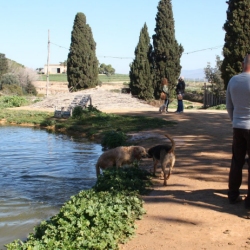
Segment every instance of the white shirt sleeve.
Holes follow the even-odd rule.
[[[234,108],[233,103],[231,97],[230,88],[229,83],[227,87],[226,98],[226,108],[228,113],[231,120],[232,122],[233,120],[233,112]]]

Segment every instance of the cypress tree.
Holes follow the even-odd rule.
[[[159,98],[161,90],[161,81],[164,77],[168,79],[170,91],[174,89],[181,70],[180,59],[184,50],[181,44],[179,45],[175,37],[175,27],[172,8],[172,0],[160,0],[157,8],[158,10],[156,17],[156,24],[155,33],[153,36],[154,56],[154,94],[155,98]]]
[[[222,63],[221,70],[225,88],[227,88],[228,83],[231,77],[241,72],[242,70],[242,63],[243,59],[247,53],[250,53],[250,0],[230,0],[226,2],[228,5],[227,15],[227,19],[223,27],[226,32],[224,41],[226,41],[224,45],[223,50],[224,59]]]
[[[75,17],[73,28],[71,35],[71,40],[70,51],[68,55],[67,64],[67,68],[68,88],[71,88],[75,91],[79,89],[83,89],[87,88],[94,87],[98,84],[98,61],[96,55],[96,44],[93,38],[92,31],[90,27],[86,22],[86,16],[82,13],[77,13]]]
[[[130,70],[129,74],[130,78],[130,87],[132,95],[136,95],[139,97],[138,98],[146,100],[153,99],[153,83],[152,72],[151,62],[152,46],[150,43],[150,38],[148,33],[148,29],[146,24],[146,22],[140,32],[140,35],[138,44],[135,49],[135,58],[130,66]]]

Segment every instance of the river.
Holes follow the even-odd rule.
[[[91,142],[83,138],[76,138],[66,135],[50,133],[44,130],[12,126],[0,126],[0,249],[4,249],[4,244],[11,242],[15,239],[20,239],[25,240],[29,232],[32,232],[33,227],[38,224],[42,220],[49,218],[58,212],[62,204],[81,190],[88,189],[94,185],[96,180],[95,168],[94,167],[98,157],[102,152],[101,146]]]

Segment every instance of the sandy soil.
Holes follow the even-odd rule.
[[[149,196],[143,197],[147,213],[142,220],[137,222],[138,229],[134,238],[126,244],[119,247],[123,250],[141,249],[153,250],[170,249],[250,249],[250,224],[248,211],[244,207],[244,203],[229,205],[227,198],[227,185],[231,154],[232,131],[231,124],[225,111],[210,111],[206,110],[186,111],[182,114],[172,112],[162,115],[158,113],[158,108],[150,106],[133,98],[129,95],[110,92],[104,88],[88,90],[84,92],[92,95],[93,105],[106,112],[152,116],[178,122],[174,126],[162,129],[157,129],[136,134],[132,138],[146,148],[168,141],[164,136],[166,132],[173,136],[177,144],[176,151],[177,161],[167,187],[163,186],[163,180],[159,178],[154,178],[154,189]],[[55,105],[72,98],[74,94],[64,94],[60,96],[55,96],[48,100],[34,105],[28,109],[49,109],[53,111]],[[245,165],[243,183],[241,188],[243,197],[247,191],[247,170]],[[152,160],[145,160],[141,166],[147,169],[152,169]]]

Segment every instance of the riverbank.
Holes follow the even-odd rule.
[[[113,114],[132,115],[157,118],[167,121],[177,121],[173,126],[152,128],[132,133],[136,143],[148,148],[154,145],[168,142],[163,134],[168,133],[176,140],[176,155],[177,159],[174,170],[167,187],[162,187],[163,179],[154,178],[154,191],[148,196],[143,197],[147,213],[142,220],[137,222],[138,228],[135,238],[126,244],[119,247],[123,249],[182,249],[250,249],[248,211],[244,209],[244,203],[232,205],[228,204],[227,195],[227,183],[230,164],[232,135],[231,123],[225,111],[201,110],[187,110],[182,114],[173,113],[175,109],[170,109],[171,113],[159,115],[157,107],[150,107],[146,104],[136,102],[130,106],[134,99],[127,95],[124,101],[118,108],[112,98],[106,98],[106,94],[102,90],[99,95],[93,96],[93,104],[102,111]],[[247,185],[247,170],[245,165],[243,172],[242,196],[246,195]],[[143,161],[141,167],[148,170],[152,169],[152,161],[148,159]],[[117,98],[122,94],[114,93]]]

